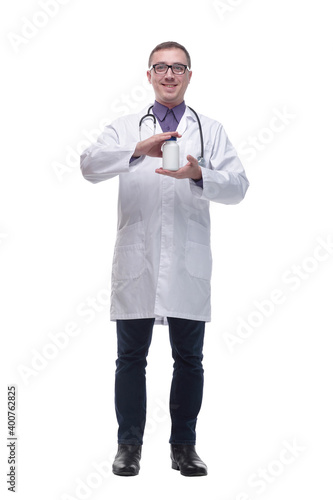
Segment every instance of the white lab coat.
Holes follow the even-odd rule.
[[[203,188],[190,179],[179,180],[155,173],[155,169],[162,166],[162,159],[143,156],[129,163],[139,139],[139,119],[148,112],[146,108],[139,113],[119,118],[105,128],[96,143],[87,148],[81,155],[81,168],[83,176],[94,184],[119,175],[118,223],[116,243],[114,251],[111,282],[111,320],[122,319],[154,318],[156,324],[167,324],[167,316],[204,321],[211,321],[211,281],[212,261],[210,242],[210,225],[209,202],[214,201],[226,204],[237,204],[244,198],[249,184],[242,165],[221,124],[216,121],[199,114],[203,131],[206,167],[202,168]],[[196,118],[187,107],[177,129],[182,136],[178,141],[180,148],[180,163],[183,167],[187,162],[186,156],[190,154],[197,158],[200,154],[200,136]],[[153,121],[147,117],[142,125],[142,140],[153,135]],[[162,132],[157,119],[156,133]]]

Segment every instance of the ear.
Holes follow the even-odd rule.
[[[151,85],[151,71],[149,70],[147,70],[147,75],[148,81]]]
[[[192,71],[189,71],[188,78],[190,79],[188,80],[190,84],[190,82],[192,77]]]

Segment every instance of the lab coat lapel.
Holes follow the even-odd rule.
[[[183,115],[177,128],[177,131],[183,136],[186,131],[188,127],[189,122],[194,120],[193,114],[192,113],[187,106],[186,109]]]

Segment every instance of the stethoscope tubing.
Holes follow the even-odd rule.
[[[143,121],[147,118],[149,118],[153,120],[154,124],[154,133],[155,135],[156,125],[156,119],[155,114],[151,113],[153,106],[153,105],[148,108],[148,113],[143,116],[140,120],[139,124],[140,140],[141,138],[141,128]],[[191,111],[193,112],[196,117],[199,129],[201,146],[201,158],[205,157],[204,156],[204,145],[202,128],[200,119],[198,115],[194,109],[188,106]]]

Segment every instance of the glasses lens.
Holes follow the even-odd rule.
[[[186,73],[185,72],[186,66],[178,64],[174,64],[173,66],[172,64],[172,69],[174,73],[178,75]]]
[[[177,75],[181,75],[185,73],[186,67],[185,65],[179,64],[173,64],[172,67],[172,72]],[[166,73],[168,69],[168,65],[164,64],[165,63],[162,63],[154,65],[155,71],[158,74],[164,74]]]
[[[156,66],[155,64],[155,69],[156,73],[157,73],[161,74],[166,73],[167,69],[168,69],[166,64],[157,64]]]

